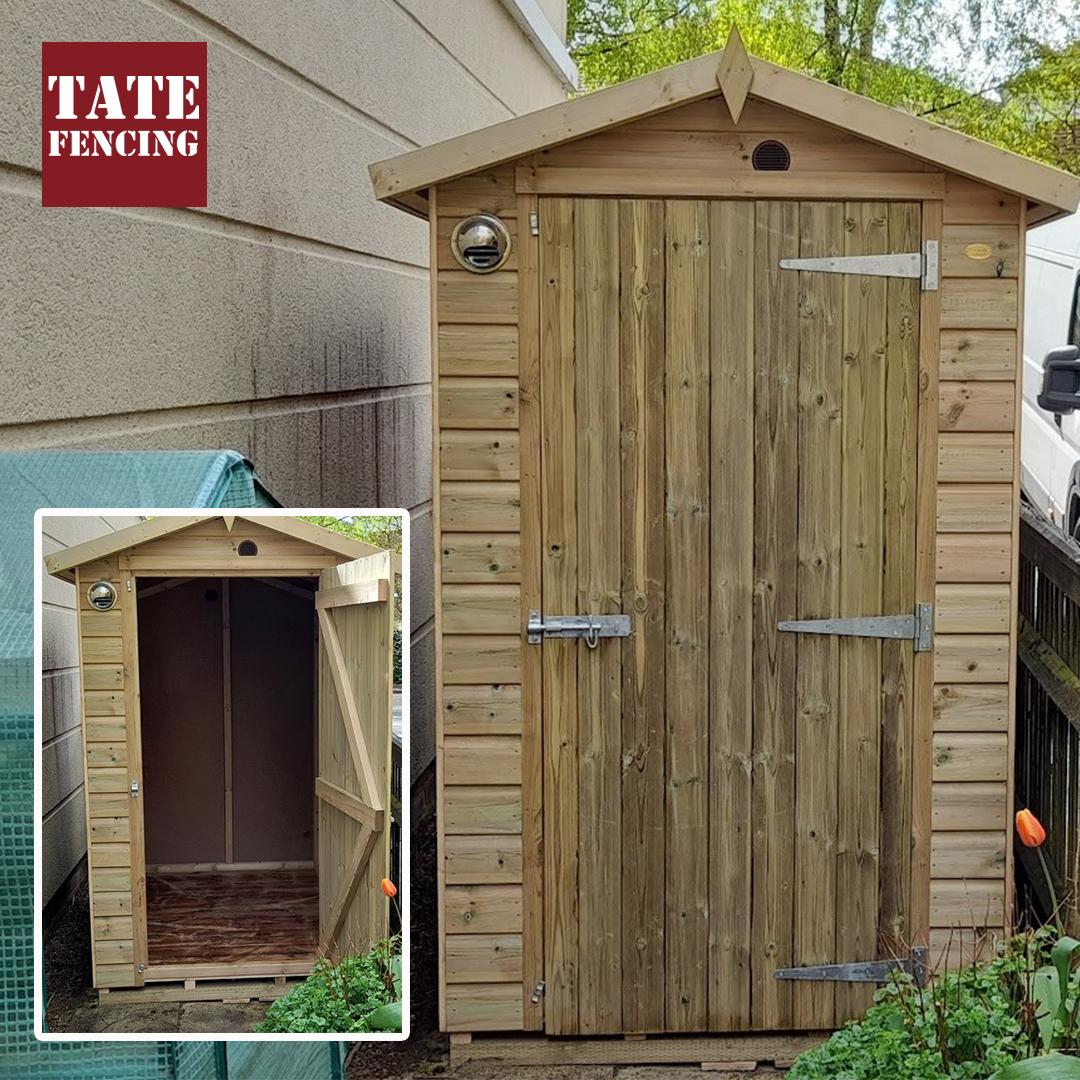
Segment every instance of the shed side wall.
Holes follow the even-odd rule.
[[[130,783],[136,776],[135,723],[126,709],[134,674],[125,663],[122,602],[106,613],[91,609],[85,595],[86,585],[100,579],[110,580],[121,594],[125,580],[116,558],[82,566],[76,572],[82,690],[90,902],[94,986],[103,987],[135,985],[134,919],[139,907],[132,875],[132,825]]]
[[[520,433],[517,260],[489,279],[455,268],[446,240],[456,219],[484,208],[504,217],[516,238],[520,229],[512,168],[441,185],[435,197],[438,252],[433,255],[436,329],[436,556],[441,583],[436,603],[440,667],[437,714],[437,756],[440,779],[439,835],[442,862],[440,887],[443,1027],[451,1031],[522,1029],[525,1024],[523,985],[522,703]]]
[[[1020,288],[1023,265],[1022,205],[1018,199],[960,178],[948,177],[943,219],[939,407],[937,569],[930,920],[933,960],[940,958],[953,938],[952,962],[970,955],[974,928],[999,935],[1009,923],[1008,824],[1014,637],[1016,517],[1019,494],[1017,397]]]

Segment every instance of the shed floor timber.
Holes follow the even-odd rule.
[[[318,941],[318,881],[315,869],[151,874],[147,876],[147,910],[148,954],[150,966],[265,961],[311,960],[316,954]]]

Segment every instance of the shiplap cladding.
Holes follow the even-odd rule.
[[[82,762],[81,691],[78,668],[78,634],[75,586],[47,575],[43,575],[42,616],[42,904],[48,904],[87,851]],[[42,524],[42,548],[45,555],[136,523],[137,517],[45,517]]]
[[[522,633],[522,614],[534,595],[530,577],[540,511],[532,486],[539,449],[532,371],[538,315],[525,213],[536,198],[521,192],[555,175],[563,192],[581,175],[584,191],[612,190],[600,170],[647,169],[659,176],[751,174],[752,147],[768,134],[789,143],[794,164],[820,176],[830,171],[900,176],[935,170],[919,161],[750,99],[737,130],[718,101],[698,102],[492,170],[440,185],[433,195],[435,265],[437,676],[439,683],[440,896],[443,1024],[448,1031],[527,1029],[543,1023],[530,999],[542,949],[539,926],[530,921],[535,856],[530,743],[540,719],[529,693],[531,656]],[[952,176],[937,180],[923,211],[925,236],[942,233],[942,286],[923,307],[921,450],[930,454],[920,466],[920,542],[937,560],[920,557],[926,596],[937,600],[937,652],[918,662],[916,735],[913,834],[919,854],[912,868],[912,919],[940,955],[953,930],[999,932],[1009,923],[1008,824],[1016,501],[1017,347],[1023,249],[1021,200]],[[487,280],[457,269],[446,243],[455,219],[478,210],[501,214],[518,238],[516,260]],[[968,245],[988,245],[990,259],[971,258]]]
[[[138,698],[134,593],[125,588],[128,576],[119,569],[119,556],[83,565],[76,570],[85,765],[86,798],[85,803],[90,887],[93,981],[95,987],[128,986],[135,985],[135,936],[145,942],[145,876],[133,872],[132,847],[141,843],[141,816],[132,813],[131,782],[141,778],[138,741],[133,717]],[[92,609],[86,597],[86,587],[99,579],[113,582],[119,598],[113,609],[103,612]]]
[[[1017,558],[1019,343],[1024,236],[1021,200],[960,178],[949,177],[943,206],[936,566],[937,631],[934,666],[933,783],[930,918],[932,947],[937,956],[961,930],[983,929],[999,935],[1007,922],[1012,889],[1006,870],[1011,858],[1011,730]],[[971,244],[990,247],[990,258],[972,258],[965,252]]]
[[[496,206],[516,237],[521,231],[512,168],[442,185],[435,196],[433,279],[436,310],[437,392],[437,498],[439,606],[437,612],[439,690],[440,850],[444,929],[440,942],[445,980],[443,1007],[448,1030],[509,1030],[524,1028],[524,888],[526,855],[523,842],[522,733],[521,526],[521,406],[519,390],[519,251],[513,262],[489,280],[458,268],[448,248],[449,231],[460,215]]]
[[[417,555],[430,551],[430,413],[427,248],[424,224],[378,204],[363,181],[367,163],[550,104],[566,96],[561,84],[499,0],[469,0],[467,19],[457,5],[431,0],[313,0],[303,5],[210,0],[86,4],[77,0],[32,0],[0,8],[0,62],[7,92],[0,135],[0,333],[5,342],[0,368],[7,391],[0,406],[0,448],[54,446],[130,449],[235,449],[250,457],[270,490],[287,506],[402,506],[412,511]],[[208,207],[43,210],[40,205],[41,41],[208,41]],[[431,761],[431,580],[418,574],[413,591],[413,776]],[[560,33],[565,23],[565,0],[544,0],[543,8]]]

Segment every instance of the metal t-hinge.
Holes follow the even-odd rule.
[[[927,948],[916,947],[911,950],[910,957],[863,962],[777,969],[774,973],[775,978],[781,980],[874,983],[887,983],[896,972],[910,975],[916,986],[925,986],[930,975],[927,960]]]
[[[934,608],[930,603],[916,604],[915,613],[911,615],[872,616],[810,620],[795,620],[778,622],[778,629],[785,632],[906,640],[913,640],[915,652],[927,652],[933,649]]]
[[[935,240],[924,240],[921,252],[887,254],[797,258],[784,258],[779,261],[780,268],[854,275],[919,279],[924,291],[935,291],[939,290],[940,266],[939,242]]]
[[[583,637],[590,648],[595,648],[599,638],[614,637],[629,637],[632,631],[630,615],[544,615],[537,611],[530,611],[526,625],[527,641],[531,644],[540,644],[545,636],[562,638]]]

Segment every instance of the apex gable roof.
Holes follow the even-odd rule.
[[[746,94],[962,175],[1041,204],[1040,220],[1074,211],[1080,198],[1080,178],[969,136],[747,54],[735,28],[725,49],[370,165],[369,171],[377,199],[426,217],[426,200],[416,195],[428,187],[504,163],[723,92],[736,123]]]
[[[238,514],[230,515],[168,516],[152,518],[118,531],[68,548],[45,557],[46,568],[51,575],[68,576],[76,566],[108,558],[116,553],[183,530],[202,523],[223,520],[228,531],[232,531],[236,520],[250,522],[339,555],[348,560],[379,553],[382,549],[315,524],[292,517]]]

